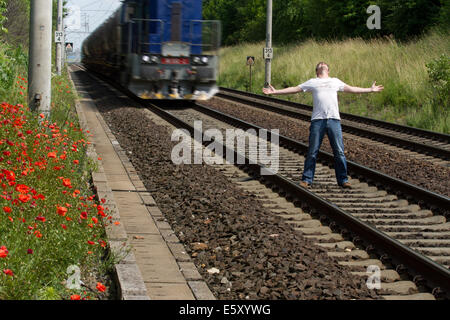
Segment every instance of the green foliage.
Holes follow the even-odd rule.
[[[384,14],[386,27],[396,38],[405,40],[413,36],[420,35],[430,27],[436,24],[439,18],[440,10],[442,5],[439,0],[383,0],[383,4],[381,9]]]
[[[21,46],[13,46],[5,44],[0,45],[0,103],[4,101],[10,101],[14,103],[18,103],[25,104],[25,89],[26,85],[21,84],[22,87],[16,85],[19,78],[23,78],[26,77],[28,60],[28,57]]]
[[[7,12],[6,8],[7,4],[6,0],[0,0],[0,33],[1,33],[7,32],[7,30],[4,26],[5,22],[7,21],[6,12]]]
[[[1,35],[0,39],[1,38],[9,44],[20,45],[28,48],[29,29],[30,11],[30,0],[8,0],[5,15],[7,19],[4,25],[8,30],[8,33]]]
[[[61,298],[56,289],[52,287],[45,287],[38,291],[37,298],[37,300],[61,300]]]
[[[284,87],[295,86],[315,76],[314,68],[318,61],[326,61],[331,65],[331,77],[337,77],[349,85],[361,87],[370,87],[374,80],[386,88],[380,93],[355,95],[343,93],[339,93],[340,111],[353,113],[378,119],[413,126],[444,133],[450,133],[450,111],[448,89],[450,67],[448,51],[450,40],[444,33],[435,30],[414,41],[401,43],[389,38],[364,40],[359,38],[340,41],[320,40],[309,40],[296,45],[275,46],[271,82],[277,90]],[[249,79],[249,69],[245,65],[245,56],[256,56],[255,64],[252,69],[252,92],[262,94],[261,90],[265,76],[264,62],[259,56],[264,43],[248,43],[221,48],[220,55],[219,85],[244,90],[248,89]],[[312,95],[308,94],[277,96],[278,98],[312,105]]]
[[[429,79],[430,84],[432,88],[432,95],[431,100],[434,106],[435,112],[448,112],[450,105],[450,56],[443,53],[440,57],[433,60],[426,65],[428,73]]]
[[[450,18],[450,1],[440,0],[340,0],[278,0],[273,2],[273,40],[277,43],[292,43],[313,37],[317,39],[344,39],[350,37],[369,38],[392,35],[399,40],[408,40],[425,32],[431,27],[438,24],[448,29]],[[217,19],[222,21],[223,29],[223,44],[228,45],[239,43],[244,41],[249,42],[261,41],[265,39],[266,17],[266,0],[239,1],[235,0],[209,0],[204,2],[203,15],[205,19]],[[366,25],[367,20],[370,16],[366,11],[370,5],[379,5],[381,12],[381,30],[369,30]]]

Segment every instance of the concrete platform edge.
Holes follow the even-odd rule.
[[[127,250],[125,246],[128,238],[123,226],[119,225],[114,225],[114,229],[110,226],[105,226],[106,234],[110,244],[108,249],[117,254],[121,254],[125,251],[124,256],[119,262],[115,264],[113,271],[113,278],[116,283],[119,299],[124,300],[150,300],[146,288],[145,284],[132,252]],[[120,216],[111,190],[108,185],[101,162],[93,146],[89,144],[87,154],[98,166],[97,172],[92,172],[92,179],[94,187],[97,191],[97,195],[99,199],[108,199],[105,206],[110,211],[114,221],[120,221]],[[80,106],[79,98],[76,98],[75,105],[79,121],[80,127],[85,131],[89,130],[85,116]],[[75,91],[76,87],[72,79],[70,71],[67,69],[70,81]]]

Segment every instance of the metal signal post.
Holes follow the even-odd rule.
[[[64,39],[63,18],[63,0],[58,0],[57,7],[57,24],[56,28],[57,32],[62,33],[62,42],[56,42],[56,69],[57,75],[61,75],[62,69],[64,64],[63,61],[63,53],[65,40]]]
[[[263,57],[265,60],[265,80],[264,87],[268,87],[271,81],[271,59],[273,58],[272,39],[272,0],[267,0],[267,13],[266,36],[266,46],[263,50]]]
[[[47,119],[50,113],[51,95],[51,62],[52,40],[52,0],[34,0],[30,2],[30,33],[29,56],[28,85],[28,100],[29,106],[32,111],[37,111],[43,113]]]

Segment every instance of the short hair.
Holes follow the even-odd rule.
[[[330,68],[329,65],[325,62],[319,62],[316,67],[315,70],[316,70],[316,74],[318,74],[319,69],[321,72],[322,66],[326,65],[324,66],[327,66],[329,72]]]

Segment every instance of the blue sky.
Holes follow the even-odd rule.
[[[88,23],[90,32],[94,31],[103,22],[114,13],[114,12],[121,4],[121,0],[68,0],[66,7],[76,6],[80,8],[81,18],[81,29],[74,29],[72,28],[66,29],[66,42],[74,42],[74,51],[79,51],[83,40],[89,35],[86,33],[79,33],[85,31],[84,25],[86,20]],[[72,18],[71,21],[75,21],[77,20]]]

